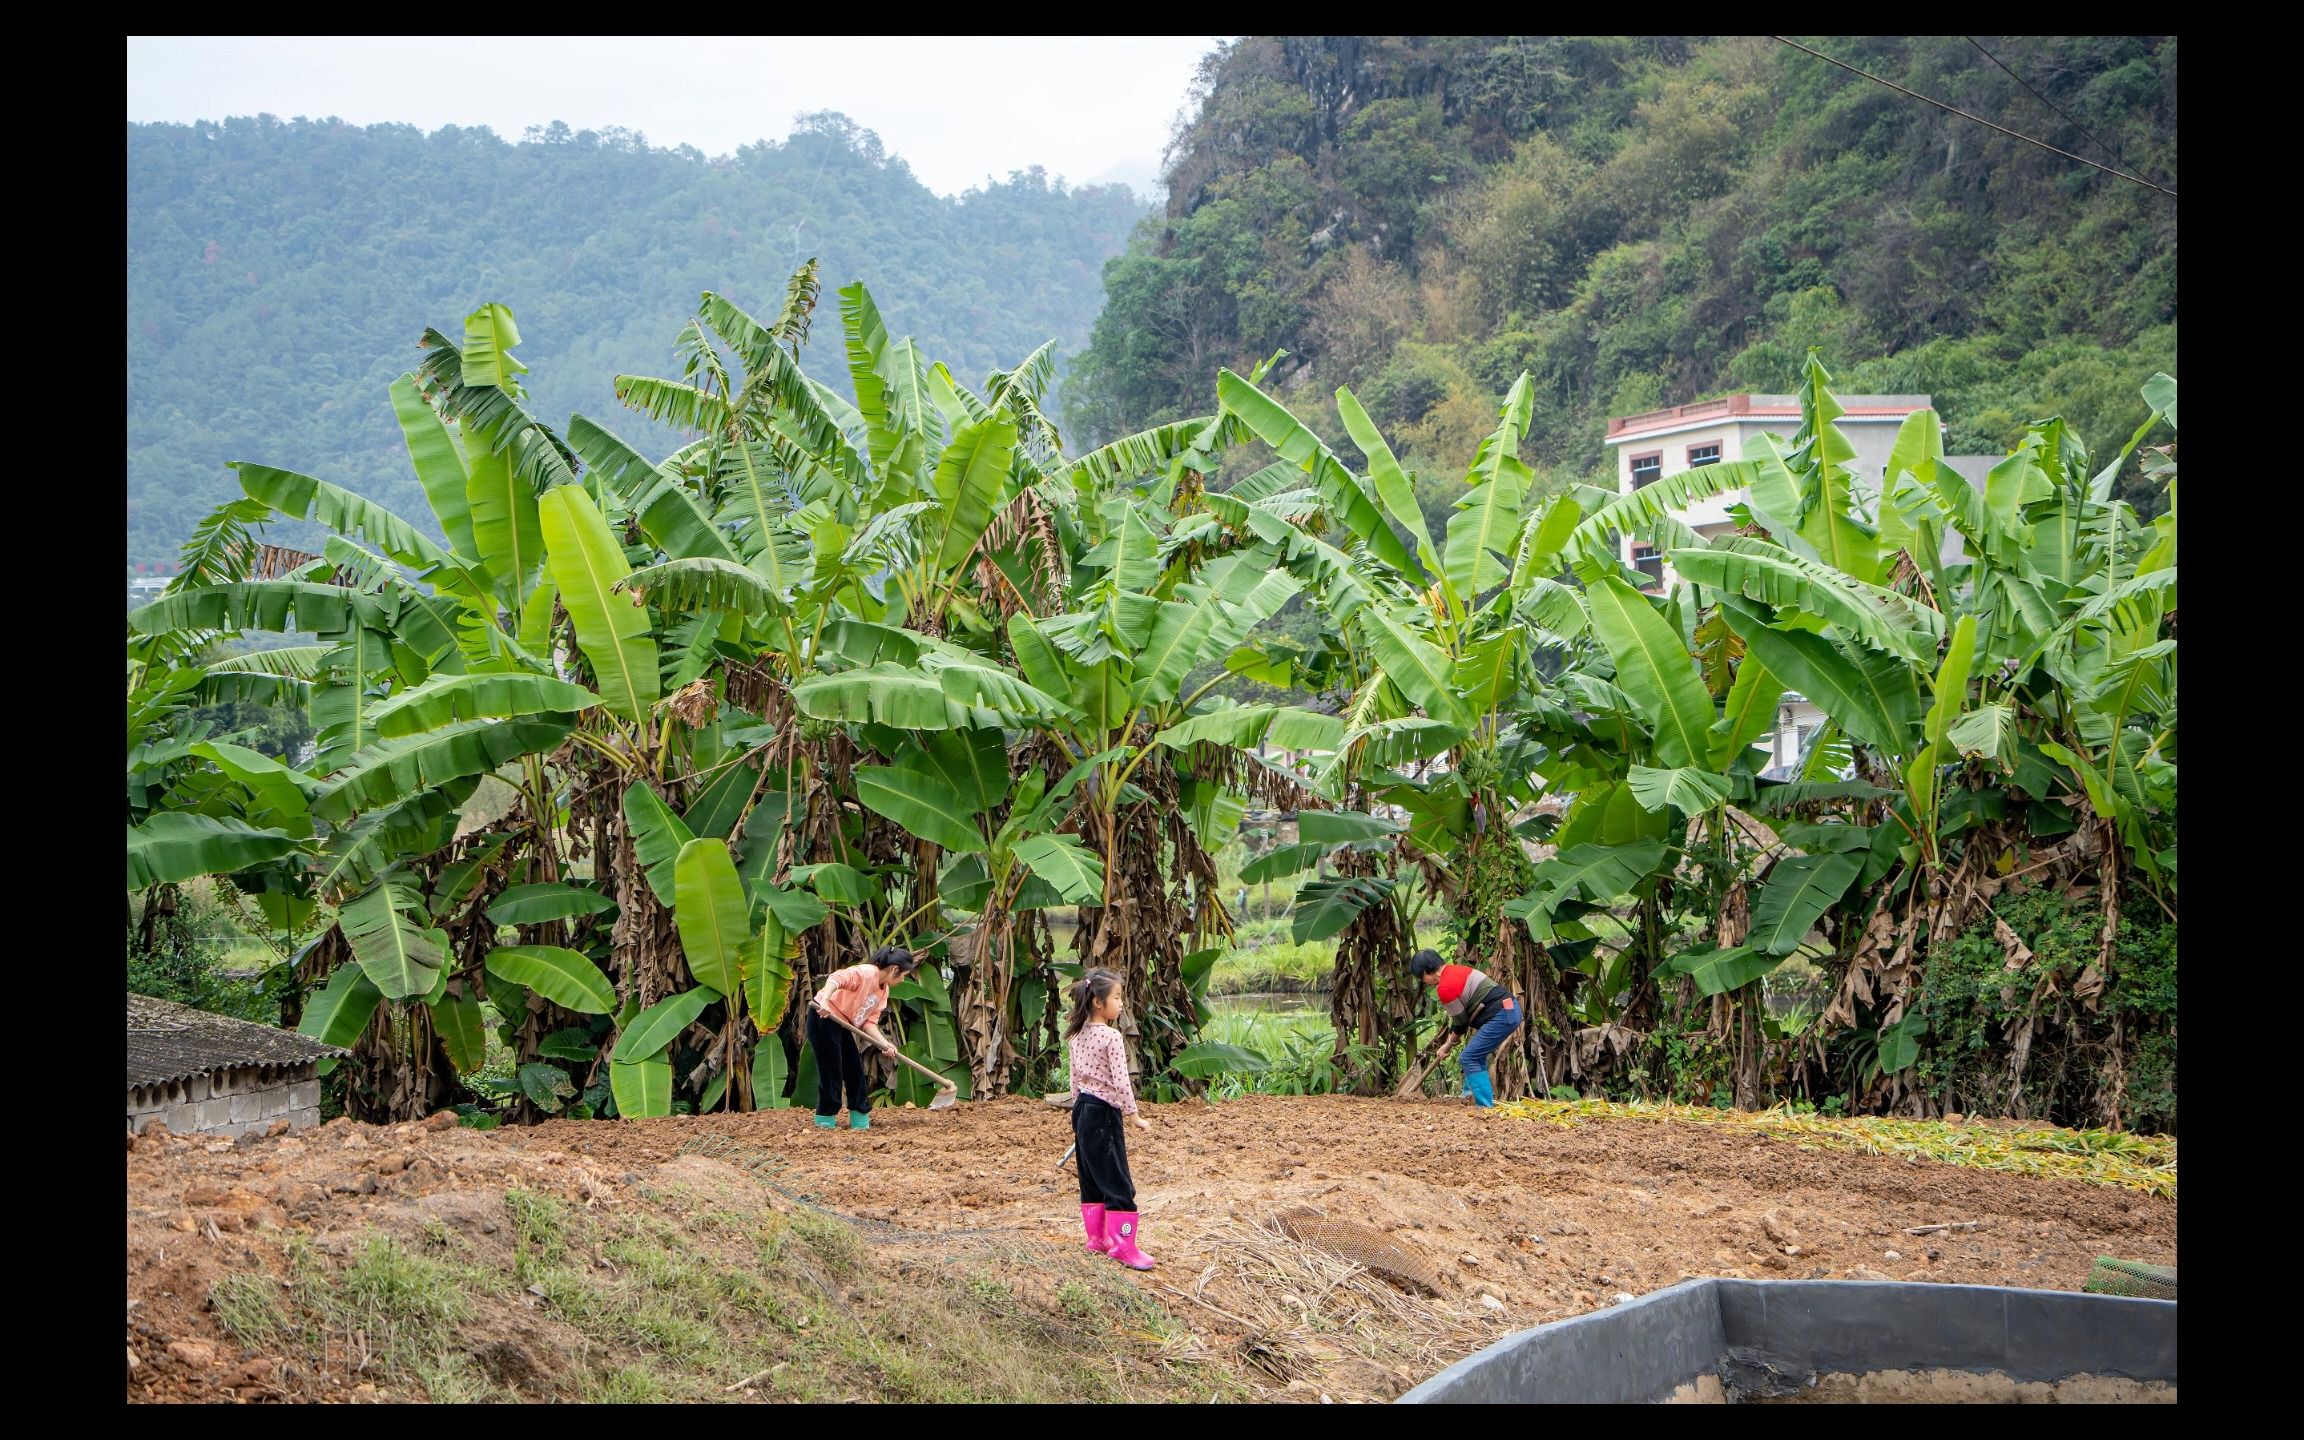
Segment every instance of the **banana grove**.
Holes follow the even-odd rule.
[[[513,1068],[491,1091],[519,1118],[782,1107],[811,1082],[792,997],[883,942],[933,957],[895,993],[901,1049],[974,1096],[1043,1090],[1059,1079],[1058,994],[1082,963],[1127,976],[1132,1062],[1159,1094],[1191,1094],[1240,1057],[1201,1040],[1209,972],[1232,932],[1216,865],[1252,805],[1294,813],[1298,839],[1258,856],[1244,879],[1295,883],[1295,937],[1337,944],[1331,1002],[1340,1084],[1381,1094],[1405,1073],[1420,1037],[1406,954],[1419,910],[1441,906],[1455,952],[1525,995],[1531,1019],[1495,1069],[1500,1094],[1688,1090],[1746,1107],[1835,1087],[1869,1109],[2085,1110],[2122,1124],[2144,1023],[2123,1006],[2123,924],[2175,908],[2175,382],[2156,377],[2138,430],[2100,467],[2058,420],[2038,424],[1979,491],[1943,463],[1933,414],[1914,415],[1881,482],[1855,476],[1823,368],[1810,362],[1796,437],[1625,495],[1543,482],[1519,456],[1531,386],[1511,386],[1443,534],[1430,533],[1407,472],[1350,391],[1336,395],[1354,465],[1247,374],[1220,373],[1209,413],[1072,455],[1045,411],[1052,346],[970,387],[888,328],[861,284],[835,295],[852,404],[801,364],[824,299],[811,261],[766,320],[709,292],[675,340],[678,375],[618,377],[615,401],[690,438],[658,459],[618,438],[611,413],[550,426],[528,411],[512,311],[483,305],[388,391],[430,518],[420,525],[318,477],[241,461],[241,496],[199,526],[169,591],[128,617],[128,891],[151,906],[207,875],[278,950],[284,1021],[349,1048],[344,1103],[362,1119],[408,1118],[472,1098],[495,1036]],[[1990,1095],[1930,1068],[1954,1026],[1930,979],[1937,952],[1982,934],[2005,956]],[[272,757],[200,718],[228,700],[306,707],[316,736],[307,755]],[[2039,893],[2089,917],[2093,948],[2035,954],[2003,917],[2012,897]],[[1787,690],[1830,715],[1789,779],[1766,773],[1762,741]],[[1796,1027],[1769,1012],[1762,981],[1796,956],[1826,977],[1818,1015]],[[1735,534],[1700,540],[1672,511],[1741,490]],[[1617,558],[1626,535],[1666,551],[1677,580],[1660,595]],[[2114,491],[2133,462],[2170,498],[2149,526]],[[1325,621],[1317,650],[1281,643],[1266,622],[1294,603]],[[1236,675],[1312,698],[1302,705],[1236,705],[1215,692]],[[325,531],[318,554],[263,543],[276,519]],[[927,1080],[886,1068],[896,1099],[927,1099]]]

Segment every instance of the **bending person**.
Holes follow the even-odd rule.
[[[920,958],[900,947],[886,947],[874,953],[870,961],[833,972],[811,1000],[805,1028],[808,1042],[815,1055],[818,1091],[814,1125],[835,1129],[845,1088],[851,1130],[869,1129],[870,1094],[856,1034],[838,1022],[844,1021],[884,1053],[895,1054],[896,1046],[879,1032],[878,1021],[885,1012],[891,987],[917,970]]]
[[[1449,1020],[1451,1030],[1460,1035],[1470,1032],[1472,1038],[1464,1044],[1459,1058],[1466,1085],[1464,1093],[1483,1109],[1495,1105],[1493,1084],[1487,1068],[1490,1056],[1523,1021],[1523,1012],[1508,989],[1470,965],[1444,964],[1437,952],[1425,948],[1411,959],[1411,971],[1420,981],[1434,989]]]

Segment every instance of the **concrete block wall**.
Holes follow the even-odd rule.
[[[319,1124],[320,1084],[312,1064],[298,1066],[244,1067],[164,1084],[128,1087],[126,1097],[128,1132],[137,1133],[156,1118],[174,1133],[200,1133],[231,1137],[267,1129],[284,1118],[294,1130]]]

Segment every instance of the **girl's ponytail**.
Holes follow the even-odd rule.
[[[1089,1020],[1093,1006],[1107,998],[1120,983],[1120,976],[1111,969],[1094,967],[1085,971],[1069,988],[1071,1011],[1067,1022],[1066,1033],[1068,1037],[1078,1035]]]

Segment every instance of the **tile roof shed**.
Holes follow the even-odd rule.
[[[297,1033],[130,993],[127,999],[127,1085],[133,1087],[161,1085],[241,1068],[271,1069],[309,1066],[324,1058],[349,1056],[350,1052]]]

